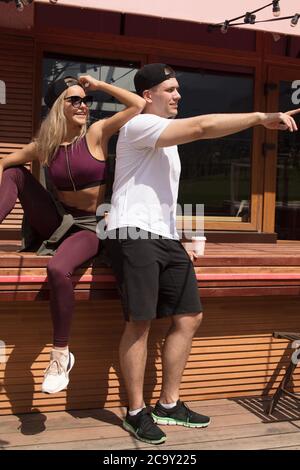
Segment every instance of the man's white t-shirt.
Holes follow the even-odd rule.
[[[112,206],[109,214],[107,230],[112,230],[123,227],[136,227],[172,239],[179,239],[176,227],[176,210],[181,166],[177,146],[161,148],[155,148],[156,143],[163,131],[172,121],[153,114],[140,114],[132,119],[121,128],[117,144],[115,178],[113,187]]]

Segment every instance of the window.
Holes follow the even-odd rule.
[[[218,139],[202,140],[180,146],[179,150],[182,166],[182,171],[179,198],[179,203],[204,204],[205,210],[205,220],[240,222],[250,222],[251,178],[251,162],[253,131],[251,129],[227,137]],[[241,113],[253,111],[253,75],[209,70],[197,71],[178,71],[178,78],[182,99],[179,106],[179,117],[184,118],[203,114],[220,113]]]

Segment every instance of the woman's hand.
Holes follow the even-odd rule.
[[[99,90],[102,82],[89,75],[79,76],[78,80],[87,92],[88,91],[92,91]]]

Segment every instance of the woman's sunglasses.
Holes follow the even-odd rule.
[[[90,108],[93,102],[93,97],[88,95],[84,97],[83,98],[79,96],[72,96],[65,98],[64,99],[64,100],[69,101],[74,108],[80,108],[83,102],[88,108]]]

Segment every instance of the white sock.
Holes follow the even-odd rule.
[[[176,406],[177,402],[170,403],[166,404],[162,403],[159,401],[160,405],[164,407],[166,409],[170,409]]]
[[[145,406],[144,406],[141,408],[133,410],[129,410],[129,415],[131,416],[133,416],[137,415],[141,410],[142,412],[142,408],[143,410]]]
[[[67,346],[64,348],[57,347],[53,346],[53,350],[56,351],[60,352],[66,356],[70,355],[69,354],[69,347]]]

